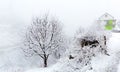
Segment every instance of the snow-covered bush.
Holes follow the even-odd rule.
[[[74,38],[74,40],[73,47],[70,48],[70,52],[69,56],[70,62],[71,64],[72,62],[71,67],[73,67],[76,71],[77,69],[81,72],[86,72],[87,70],[91,70],[93,69],[91,65],[91,61],[93,57],[95,57],[101,53],[101,54],[109,56],[108,50],[107,47],[107,41],[109,40],[110,36],[110,32],[108,31],[103,30],[99,28],[98,30],[96,26],[98,25],[93,25],[95,26],[91,26],[90,29],[86,30],[86,31],[82,29],[81,31],[79,28],[80,32],[79,30],[77,34]],[[82,31],[84,32],[81,32]]]

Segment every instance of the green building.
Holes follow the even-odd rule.
[[[104,24],[104,29],[107,30],[113,30],[113,28],[114,28],[116,24],[116,19],[115,21],[114,17],[107,13],[103,14],[99,19],[99,21],[103,22],[100,24]]]

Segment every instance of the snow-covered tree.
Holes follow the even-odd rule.
[[[65,51],[64,43],[65,45],[64,40],[65,40],[64,37],[62,30],[62,28],[60,24],[62,23],[60,22],[56,19],[51,18],[47,15],[43,15],[45,16],[35,18],[32,23],[30,27],[29,26],[27,33],[26,31],[24,46],[25,44],[25,48],[22,50],[26,53],[32,55],[36,54],[37,55],[43,59],[44,67],[47,67],[48,63],[48,59],[50,55],[54,53],[58,55],[60,58],[60,55],[63,53],[59,54],[61,53],[57,51],[62,50],[64,49]]]
[[[81,31],[77,31],[75,38],[74,36],[74,41],[73,48],[71,48],[71,53],[70,51],[69,59],[73,61],[71,62],[74,62],[74,69],[78,69],[80,71],[86,72],[86,70],[88,70],[93,69],[91,65],[92,58],[100,54],[101,52],[101,54],[109,56],[107,48],[107,43],[109,38],[110,32],[108,31],[102,30],[104,29],[99,28],[99,25],[96,21],[94,26],[94,23],[93,26],[91,26],[88,30],[78,29]]]

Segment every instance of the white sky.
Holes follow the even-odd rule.
[[[95,20],[103,14],[107,12],[112,15],[117,19],[120,19],[120,0],[0,0],[0,34],[0,46],[4,46],[13,44],[14,43],[19,42],[19,35],[18,35],[25,25],[29,24],[33,16],[42,15],[40,14],[48,13],[52,15],[57,17],[64,25],[64,29],[65,33],[69,36],[73,36],[75,32],[80,26],[85,27],[87,27],[91,25],[94,21]]]

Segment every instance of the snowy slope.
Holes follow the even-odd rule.
[[[110,39],[108,43],[108,47],[110,56],[103,55],[101,54],[94,58],[93,58],[92,62],[93,70],[89,71],[86,72],[120,72],[120,63],[119,65],[120,57],[120,52],[119,54],[120,50],[120,43],[119,45],[120,41],[120,33],[113,33],[111,38]],[[68,61],[70,61],[66,59],[68,58],[64,58],[59,61],[58,62],[58,63],[50,67],[46,68],[40,68],[32,69],[25,72],[56,72],[56,70],[58,71],[67,72],[62,70],[65,70],[66,68],[70,71],[73,72],[75,71],[69,70],[71,69],[67,67]]]
[[[53,65],[48,67],[49,68],[39,68],[39,65],[37,69],[37,66],[31,66],[34,64],[31,62],[35,62],[34,58],[33,61],[28,61],[30,60],[25,59],[20,49],[19,50],[19,46],[15,46],[17,47],[5,49],[3,48],[0,49],[0,72],[58,72],[56,71],[65,72],[63,71],[67,72],[68,71],[75,72],[72,68],[72,66],[70,64],[74,65],[75,64],[75,60],[70,61],[68,58],[69,57],[64,57],[60,59],[57,63]],[[100,54],[92,59],[92,64],[91,64],[93,68],[94,69],[86,72],[108,72],[106,71],[111,72],[120,72],[120,66],[119,62],[120,58],[120,33],[113,33],[111,38],[110,39],[108,43],[108,47],[110,56],[108,56]],[[29,67],[30,66],[32,67]]]

